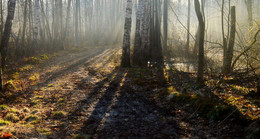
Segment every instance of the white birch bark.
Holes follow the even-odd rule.
[[[38,37],[39,28],[40,22],[40,18],[39,11],[40,9],[39,0],[35,0],[34,7],[34,34],[33,32],[34,45],[36,45]]]
[[[131,26],[132,18],[131,20],[132,12],[132,0],[127,0],[127,5],[126,9],[125,22],[124,32],[123,47],[122,57],[121,66],[124,67],[129,67],[130,65],[130,44],[131,30]]]

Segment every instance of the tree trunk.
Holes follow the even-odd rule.
[[[164,0],[164,5],[163,20],[163,38],[164,36],[163,45],[163,52],[166,57],[167,55],[168,50],[167,47],[168,33],[168,3],[169,5],[168,0]]]
[[[187,36],[186,49],[187,54],[189,54],[189,50],[190,40],[190,18],[191,4],[190,0],[188,0],[188,15],[187,28]]]
[[[141,35],[140,31],[141,27],[141,21],[144,11],[143,0],[139,0],[137,13],[136,18],[136,25],[135,40],[134,46],[133,59],[133,65],[140,65],[139,56],[140,58],[141,42]]]
[[[6,63],[7,49],[10,36],[11,32],[12,24],[12,22],[14,18],[15,8],[16,4],[16,0],[9,0],[8,7],[8,12],[7,16],[4,30],[1,42],[1,58],[2,60],[0,74],[1,78],[0,76],[0,88],[2,91],[3,87],[3,75],[2,73]]]
[[[130,61],[130,42],[131,38],[130,40],[131,34],[131,25],[132,19],[131,21],[132,11],[132,0],[127,0],[127,5],[126,9],[125,22],[124,32],[123,47],[122,57],[121,66],[124,67],[129,67],[131,66]]]
[[[198,70],[197,80],[199,83],[203,83],[203,79],[204,65],[204,44],[205,28],[205,24],[202,13],[201,12],[200,4],[198,0],[194,0],[195,9],[197,17],[199,22],[199,26],[200,30],[199,29],[200,34],[199,41],[199,49]]]
[[[247,7],[248,14],[248,18],[249,26],[252,27],[253,23],[253,13],[252,8],[253,10],[252,5],[253,5],[252,0],[245,0]]]
[[[24,18],[22,32],[22,39],[21,43],[23,44],[21,44],[23,48],[19,49],[21,51],[22,50],[23,52],[25,45],[25,36],[26,28],[27,22],[26,24],[27,20],[27,10],[28,0],[25,0],[24,14]]]
[[[142,38],[141,53],[140,59],[141,63],[142,66],[146,66],[147,64],[149,49],[149,33],[150,17],[150,1],[148,0],[144,0],[143,9],[144,11],[142,19],[142,23],[141,34]]]
[[[229,40],[228,47],[226,52],[226,56],[224,60],[225,61],[224,64],[224,68],[223,66],[224,72],[224,74],[227,74],[231,72],[231,67],[233,56],[233,52],[235,40],[236,26],[236,15],[235,6],[232,6],[231,9],[231,28]]]
[[[33,48],[34,50],[37,45],[38,36],[39,32],[40,18],[39,10],[40,10],[39,0],[35,0],[34,11],[34,26],[33,41],[34,48]]]
[[[75,46],[78,46],[79,44],[78,45],[79,41],[78,43],[79,39],[79,10],[80,0],[76,0],[76,9],[75,13],[76,11],[75,16]]]

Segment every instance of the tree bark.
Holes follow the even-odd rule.
[[[76,0],[76,9],[75,13],[76,11],[75,16],[75,46],[78,46],[79,44],[78,45],[79,41],[78,43],[79,39],[79,10],[80,0]]]
[[[35,0],[34,11],[34,29],[33,38],[34,50],[37,45],[38,36],[39,32],[40,18],[39,10],[40,10],[39,0]]]
[[[146,66],[147,64],[149,49],[149,36],[150,14],[150,1],[148,0],[144,0],[144,6],[143,4],[144,8],[143,9],[144,11],[142,19],[142,23],[141,34],[142,38],[141,36],[142,41],[141,50],[141,57],[140,55],[141,66]]]
[[[1,78],[0,76],[0,88],[2,91],[3,87],[3,75],[2,73],[4,69],[6,62],[7,50],[8,44],[10,37],[12,25],[12,22],[14,18],[15,8],[16,4],[16,0],[9,0],[8,7],[8,12],[7,16],[4,30],[1,42],[1,58],[2,60],[0,74]]]
[[[200,34],[199,41],[199,49],[198,70],[197,80],[199,83],[203,83],[203,79],[204,65],[204,44],[205,28],[205,24],[202,13],[201,12],[200,4],[198,0],[194,0],[195,9],[197,17],[199,22],[199,26],[200,30],[199,29]]]
[[[224,60],[225,61],[224,64],[224,74],[227,74],[231,72],[231,67],[233,56],[234,45],[235,41],[236,25],[236,15],[235,6],[232,6],[231,9],[231,28],[229,40],[228,47],[226,52],[226,56]]]
[[[121,66],[124,67],[129,67],[131,66],[130,61],[130,42],[131,38],[130,40],[131,34],[131,26],[132,18],[131,20],[132,12],[132,0],[127,0],[127,5],[126,9],[125,22],[124,32],[123,47],[122,57]]]
[[[187,28],[187,36],[186,49],[187,54],[189,54],[189,50],[190,40],[190,18],[191,4],[190,0],[188,0],[188,15]]]
[[[134,46],[133,59],[133,65],[139,65],[140,63],[139,58],[141,55],[140,56],[141,44],[141,35],[140,31],[141,27],[141,21],[144,11],[143,0],[139,0],[137,13],[136,18],[136,25],[135,40]]]
[[[168,0],[164,0],[164,6],[163,10],[164,8],[163,17],[163,38],[164,36],[163,45],[163,52],[166,57],[167,55],[168,49],[167,45],[168,41],[167,43],[168,39],[168,3],[169,5]],[[190,3],[190,0],[189,1]]]

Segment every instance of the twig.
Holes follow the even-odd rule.
[[[200,106],[200,104],[197,109],[196,109],[194,113],[189,116],[188,119],[192,118],[195,113],[199,110]]]
[[[235,110],[230,113],[230,115],[229,115],[222,121],[217,125],[219,126],[220,125],[232,115],[237,109],[237,107]]]

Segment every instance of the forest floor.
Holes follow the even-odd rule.
[[[8,71],[6,78],[6,92],[1,94],[0,101],[0,137],[23,138],[120,138],[214,138],[230,138],[259,137],[259,123],[260,113],[259,98],[255,98],[245,97],[241,92],[249,92],[253,90],[250,86],[231,85],[227,83],[220,83],[216,80],[212,80],[208,79],[205,86],[196,85],[195,80],[195,75],[191,73],[178,71],[173,67],[167,68],[120,68],[120,48],[109,47],[81,48],[74,48],[52,55],[44,55],[24,59],[19,65],[12,65],[12,70]]]

